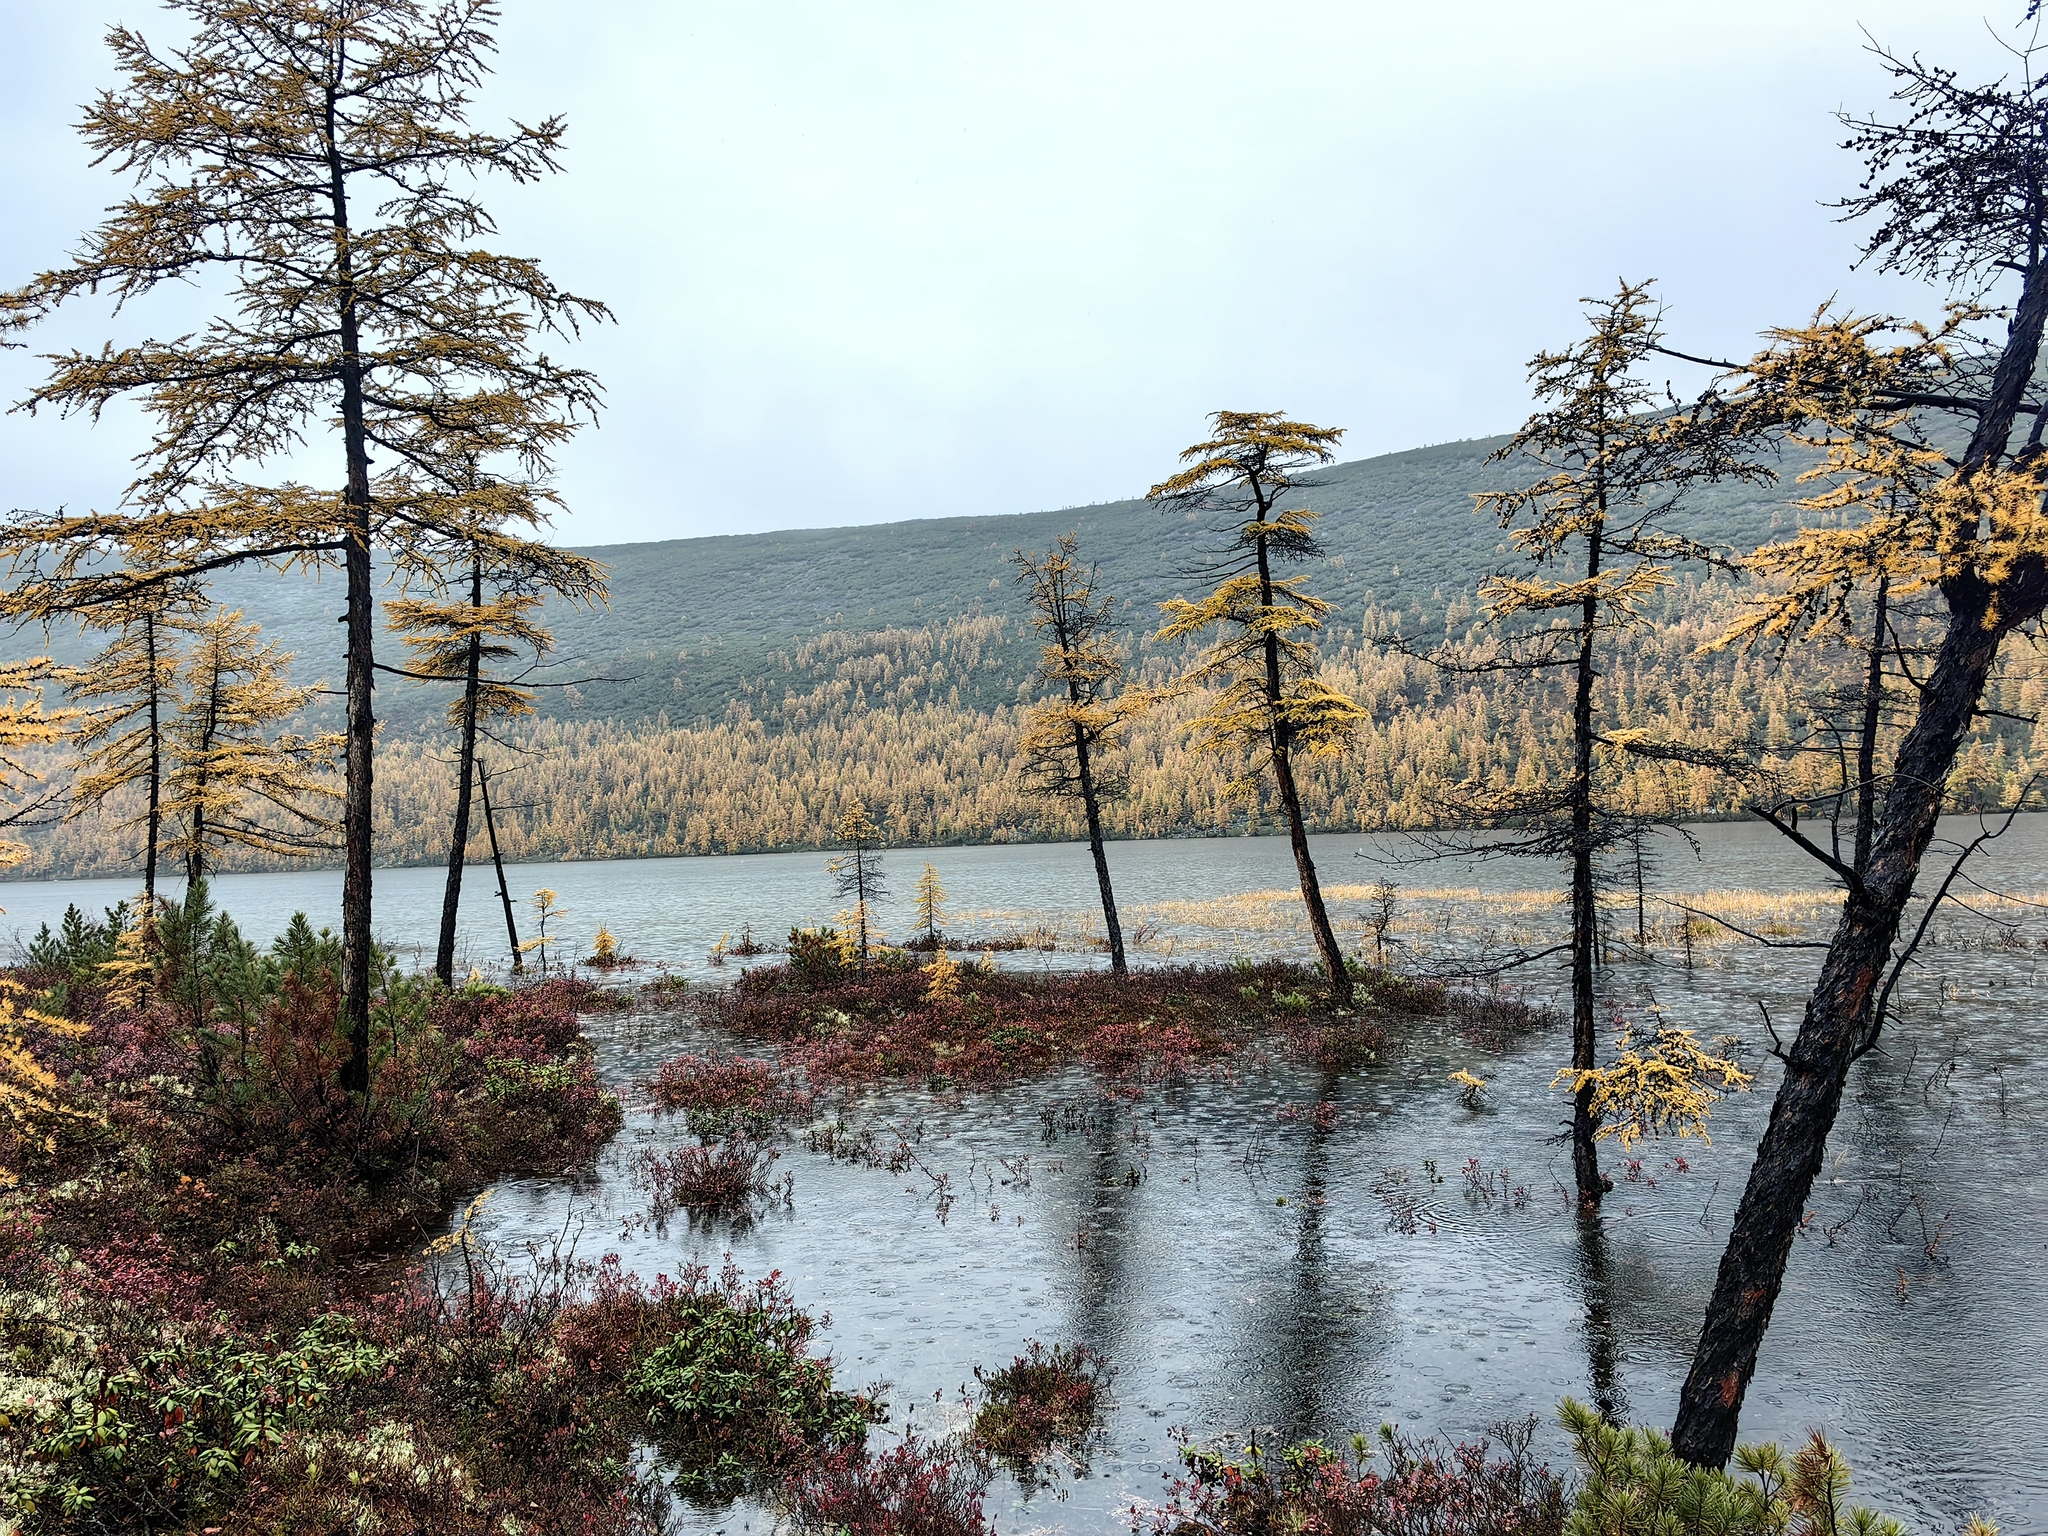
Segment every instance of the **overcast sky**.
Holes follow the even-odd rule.
[[[478,102],[480,123],[568,115],[567,174],[492,195],[507,247],[542,258],[559,282],[610,302],[620,321],[572,350],[609,388],[606,418],[562,457],[563,537],[581,544],[1071,505],[1143,493],[1216,408],[1274,408],[1347,429],[1345,458],[1509,430],[1525,412],[1528,355],[1575,338],[1578,300],[1628,278],[1658,278],[1676,343],[1708,352],[1744,351],[1759,328],[1802,318],[1827,296],[1929,312],[1927,296],[1849,270],[1855,239],[1821,206],[1857,180],[1832,111],[1878,106],[1890,88],[1859,31],[1987,79],[2009,65],[1996,48],[2022,11],[1912,0],[1733,0],[1666,6],[1631,0],[1214,4],[1191,0],[994,3],[641,3],[631,0],[506,0],[498,73]],[[0,284],[58,261],[117,190],[72,134],[78,104],[112,78],[100,34],[114,20],[175,37],[176,22],[139,0],[8,0],[7,50],[0,57]],[[0,419],[0,505],[86,508],[116,501],[145,424],[120,413],[99,424]],[[46,346],[136,337],[84,307],[43,329]],[[0,356],[0,389],[12,402],[40,375],[31,357]]]

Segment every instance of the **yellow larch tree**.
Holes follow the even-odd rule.
[[[455,738],[455,798],[434,971],[445,985],[452,986],[461,887],[471,833],[472,793],[477,776],[479,734],[533,713],[533,690],[521,681],[554,650],[553,634],[538,621],[546,592],[580,603],[602,602],[606,595],[603,566],[594,560],[524,540],[506,539],[480,524],[467,540],[466,566],[454,595],[403,596],[386,603],[387,622],[412,654],[403,675],[420,681],[459,684],[461,690],[446,712]],[[516,953],[517,943],[507,892],[501,889]],[[505,669],[523,657],[531,662],[516,675]],[[502,512],[490,521],[503,524]]]
[[[115,815],[110,829],[117,835],[142,832],[144,910],[153,912],[163,828],[163,793],[169,765],[168,734],[177,706],[183,639],[203,612],[203,599],[192,589],[158,584],[137,589],[129,598],[88,611],[85,627],[111,635],[68,685],[68,694],[81,711],[72,737],[74,772],[69,818],[105,814],[126,792],[139,789],[141,805]]]
[[[1153,701],[1144,691],[1124,686],[1124,665],[1116,641],[1115,598],[1098,588],[1096,572],[1079,560],[1077,534],[1067,533],[1043,556],[1016,551],[1011,558],[1031,603],[1033,625],[1042,644],[1034,680],[1045,692],[1024,717],[1018,738],[1029,781],[1040,793],[1080,803],[1096,873],[1113,975],[1127,974],[1125,948],[1104,847],[1103,806],[1128,792],[1128,775],[1108,760],[1134,718]]]
[[[291,655],[260,641],[260,626],[243,622],[239,611],[221,610],[195,628],[180,680],[180,707],[169,728],[170,763],[162,810],[169,826],[165,851],[182,862],[189,881],[203,879],[215,866],[220,848],[232,846],[295,857],[328,850],[333,823],[324,806],[335,794],[330,767],[343,739],[336,735],[307,739],[273,730],[300,713],[318,689],[286,682]]]
[[[1796,631],[1838,611],[1839,595],[1884,577],[1895,595],[1917,590],[1938,603],[1946,621],[1918,684],[1914,717],[1886,764],[1867,864],[1859,870],[1785,827],[1843,882],[1844,902],[1798,1030],[1786,1051],[1775,1103],[1732,1223],[1671,1436],[1675,1451],[1698,1466],[1720,1466],[1735,1446],[1740,1413],[1853,1062],[1876,1043],[1887,977],[1913,950],[1900,951],[1901,923],[2006,638],[2031,629],[2048,609],[2048,513],[2044,513],[2044,411],[2032,388],[2048,322],[2048,86],[2038,49],[2021,50],[2017,76],[1971,87],[1954,71],[1875,49],[1893,79],[1896,114],[1843,117],[1867,172],[1843,211],[1871,222],[1863,257],[1883,270],[1939,288],[1974,312],[1998,282],[2017,284],[2003,335],[1950,345],[1944,328],[1837,320],[1783,335],[1727,383],[1734,415],[1767,430],[1800,430],[1840,441],[1847,485],[1868,467],[1886,493],[1865,501],[1859,526],[1809,529],[1758,556],[1758,565],[1786,582],[1786,594],[1761,610],[1760,630]],[[1922,435],[1923,421],[1954,421],[1968,436],[1957,453]],[[1939,466],[1917,459],[1940,448]]]
[[[883,834],[870,815],[864,802],[856,796],[847,805],[836,827],[835,839],[845,850],[827,861],[827,869],[841,898],[853,901],[841,919],[842,937],[862,970],[866,970],[872,942],[881,938],[873,920],[873,905],[885,893],[881,867]]]
[[[1199,748],[1244,761],[1230,786],[1234,794],[1255,798],[1257,783],[1270,771],[1284,815],[1312,934],[1337,1006],[1350,1006],[1353,986],[1325,906],[1309,846],[1296,773],[1297,760],[1341,754],[1367,713],[1317,676],[1315,636],[1332,605],[1306,591],[1306,578],[1275,575],[1276,565],[1320,558],[1313,510],[1284,507],[1296,471],[1331,462],[1342,431],[1287,419],[1281,412],[1218,411],[1211,416],[1213,436],[1182,451],[1183,470],[1149,490],[1149,500],[1222,520],[1213,531],[1226,542],[1201,574],[1218,584],[1200,600],[1173,598],[1161,605],[1167,620],[1154,638],[1160,644],[1206,639],[1209,648],[1185,677],[1185,686],[1213,689],[1192,727]]]
[[[0,297],[0,330],[16,330],[85,294],[111,296],[124,319],[160,284],[193,282],[223,295],[212,320],[181,335],[58,353],[25,407],[100,417],[110,404],[133,399],[155,419],[140,473],[119,512],[14,518],[7,538],[31,576],[10,607],[41,619],[121,597],[135,584],[187,578],[246,561],[341,565],[345,575],[345,758],[342,994],[350,1052],[340,1075],[346,1089],[369,1091],[376,550],[399,562],[438,557],[437,537],[468,526],[474,466],[503,459],[527,477],[545,476],[557,447],[600,406],[596,380],[551,358],[541,345],[609,312],[553,283],[535,261],[503,252],[476,187],[494,172],[524,183],[557,171],[565,124],[556,117],[493,134],[470,125],[472,97],[488,71],[496,6],[487,0],[173,0],[186,41],[164,50],[125,26],[107,34],[123,83],[87,105],[80,130],[101,163],[136,183],[65,264]],[[337,454],[324,487],[252,479],[333,427]],[[126,557],[122,574],[105,570],[109,551]]]

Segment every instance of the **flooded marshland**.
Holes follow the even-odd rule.
[[[1239,1059],[1227,1075],[1107,1100],[1079,1073],[962,1096],[906,1088],[826,1100],[819,1113],[903,1137],[916,1163],[895,1171],[834,1160],[798,1137],[781,1152],[790,1196],[748,1224],[654,1226],[633,1177],[635,1155],[687,1133],[634,1088],[664,1059],[724,1047],[680,1011],[646,1004],[587,1021],[605,1078],[630,1105],[627,1128],[594,1169],[576,1178],[508,1181],[478,1224],[508,1247],[567,1229],[641,1273],[728,1254],[750,1274],[779,1268],[806,1307],[832,1314],[826,1334],[848,1384],[885,1383],[893,1417],[885,1430],[956,1428],[974,1368],[1007,1362],[1028,1339],[1083,1343],[1112,1359],[1114,1405],[1084,1465],[1028,1491],[1008,1481],[991,1490],[999,1529],[1123,1530],[1131,1507],[1163,1496],[1178,1431],[1200,1440],[1368,1431],[1383,1420],[1456,1437],[1550,1410],[1567,1392],[1624,1416],[1668,1424],[1726,1229],[1776,1082],[1768,1049],[1774,1023],[1788,1038],[1818,952],[1775,947],[1693,923],[1679,905],[1726,916],[1774,946],[1825,936],[1833,898],[1768,828],[1698,828],[1698,856],[1673,842],[1645,874],[1645,941],[1636,943],[1633,886],[1615,896],[1612,1000],[1626,1014],[1653,1006],[1704,1036],[1735,1035],[1758,1076],[1757,1091],[1716,1111],[1713,1143],[1651,1143],[1638,1159],[1604,1153],[1616,1191],[1587,1226],[1570,1205],[1568,1159],[1555,1140],[1564,1100],[1549,1086],[1565,1051],[1562,1025],[1508,1044],[1426,1020],[1389,1041],[1380,1061],[1343,1074],[1286,1059]],[[1936,914],[1921,959],[1901,984],[1904,1023],[1860,1063],[1745,1416],[1746,1438],[1793,1438],[1821,1426],[1850,1455],[1858,1491],[1921,1530],[1982,1510],[2012,1532],[2048,1527],[2048,1174],[2038,1065],[2047,1053],[2048,816],[2021,819],[1957,884],[1976,909]],[[737,972],[710,962],[714,943],[749,926],[758,940],[833,916],[817,855],[548,866],[513,871],[514,894],[551,885],[569,911],[562,954],[582,953],[600,920],[642,961],[703,985]],[[1368,883],[1398,883],[1387,936],[1398,963],[1423,969],[1555,942],[1564,925],[1548,870],[1479,862],[1409,865],[1400,844],[1353,837],[1317,839],[1346,943],[1368,950]],[[1144,961],[1308,955],[1285,842],[1269,839],[1112,845],[1111,858]],[[953,896],[953,928],[983,936],[1031,934],[1057,947],[999,954],[1012,967],[1097,965],[1084,904],[1092,887],[1084,849],[938,849],[929,855]],[[266,939],[295,909],[332,910],[338,877],[229,877],[218,888],[247,931]],[[436,871],[390,871],[377,880],[386,939],[402,951],[427,940],[439,903]],[[70,901],[103,906],[123,893],[110,882],[9,886],[7,922],[31,932]],[[464,940],[481,967],[504,947],[487,871],[471,871]],[[918,849],[889,854],[891,932],[906,934]],[[690,1512],[705,1529],[762,1529],[767,1515],[747,1506]],[[1511,974],[1532,999],[1555,988],[1554,959]],[[1479,1109],[1464,1107],[1448,1073],[1462,1067],[1487,1081]]]

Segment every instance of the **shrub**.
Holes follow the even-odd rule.
[[[1106,1396],[1108,1362],[1104,1357],[1079,1345],[1044,1345],[1034,1339],[1009,1365],[988,1373],[976,1366],[975,1375],[983,1390],[983,1400],[973,1419],[970,1434],[973,1445],[1007,1463],[1021,1477],[1056,1445],[1077,1453],[1094,1427]]]
[[[7,1492],[30,1530],[76,1517],[102,1528],[153,1528],[169,1521],[195,1521],[229,1503],[244,1472],[283,1442],[288,1430],[302,1427],[388,1363],[388,1354],[358,1337],[348,1320],[332,1315],[317,1320],[284,1347],[234,1338],[211,1344],[152,1349],[109,1369],[91,1371],[74,1389],[42,1407],[22,1430],[21,1468]]]
[[[720,1290],[689,1300],[673,1333],[641,1358],[628,1378],[628,1390],[645,1408],[645,1421],[677,1461],[679,1486],[700,1491],[727,1488],[759,1472],[789,1467],[814,1453],[859,1450],[870,1425],[884,1417],[873,1399],[835,1388],[830,1358],[807,1354],[814,1321],[795,1306],[775,1274],[744,1288],[729,1265]]]
[[[685,1056],[664,1063],[646,1085],[650,1096],[661,1109],[684,1112],[690,1132],[707,1140],[742,1133],[758,1139],[768,1137],[782,1117],[809,1113],[813,1097],[799,1088],[792,1075],[763,1058]]]
[[[1776,1444],[1739,1447],[1734,1461],[1739,1473],[1697,1467],[1677,1457],[1665,1437],[1652,1429],[1613,1427],[1587,1406],[1567,1398],[1559,1411],[1586,1479],[1565,1526],[1565,1536],[1660,1536],[1673,1531],[1708,1531],[1733,1536],[1904,1536],[1900,1522],[1862,1507],[1845,1505],[1851,1472],[1843,1458],[1817,1431],[1789,1458]],[[1996,1528],[1975,1516],[1968,1522],[1968,1536],[1996,1536]]]
[[[1169,1502],[1153,1514],[1153,1529],[1162,1535],[1188,1526],[1226,1536],[1262,1536],[1275,1531],[1314,1531],[1327,1536],[1560,1536],[1567,1508],[1561,1480],[1529,1452],[1536,1420],[1497,1425],[1492,1437],[1456,1444],[1407,1436],[1383,1424],[1376,1451],[1386,1470],[1372,1470],[1376,1447],[1365,1436],[1353,1436],[1350,1456],[1310,1440],[1273,1453],[1252,1444],[1237,1460],[1192,1446],[1181,1450],[1186,1475],[1175,1480]]]
[[[788,1479],[785,1494],[788,1517],[796,1531],[830,1536],[980,1536],[988,1530],[982,1508],[987,1472],[971,1457],[942,1442],[937,1444],[908,1435],[888,1452],[874,1456],[861,1447],[836,1450],[804,1466]]]
[[[647,1149],[635,1161],[639,1179],[651,1193],[652,1214],[658,1222],[678,1207],[708,1214],[738,1215],[748,1211],[755,1199],[769,1192],[768,1172],[776,1155],[772,1149],[737,1133],[717,1144],[684,1146],[665,1153]]]

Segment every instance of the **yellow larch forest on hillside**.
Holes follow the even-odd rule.
[[[958,682],[1023,620],[979,615],[915,629],[824,633],[782,660],[816,682],[788,692],[772,680],[749,685],[716,722],[549,719],[523,723],[487,756],[510,809],[499,820],[504,855],[518,862],[821,848],[850,799],[862,799],[893,845],[1061,839],[1079,836],[1079,814],[1033,793],[1022,777],[1016,742],[1024,700],[983,712],[961,705]],[[1815,698],[1862,664],[1855,652],[1804,650],[1800,668],[1782,667],[1771,650],[1702,652],[1736,612],[1737,588],[1718,582],[1695,592],[1674,621],[1630,635],[1623,664],[1599,685],[1619,695],[1619,719],[1675,740],[1751,745],[1766,777],[1747,784],[1712,769],[1628,759],[1609,765],[1623,810],[1662,818],[1701,819],[1738,814],[1766,782],[1775,795],[1832,791],[1842,769],[1823,732],[1814,744]],[[1326,652],[1322,676],[1370,711],[1352,749],[1303,773],[1304,806],[1314,831],[1428,827],[1441,790],[1463,781],[1536,783],[1569,759],[1557,698],[1508,674],[1451,675],[1391,649],[1359,643]],[[1272,830],[1268,805],[1253,809],[1228,794],[1233,764],[1191,748],[1188,724],[1201,710],[1200,695],[1179,695],[1136,720],[1129,745],[1130,796],[1103,809],[1115,838],[1226,835]],[[375,768],[379,859],[393,865],[444,860],[456,786],[445,734],[386,735]],[[1983,719],[1950,784],[1957,807],[2010,806],[2048,757],[2048,728],[1995,717]],[[103,814],[25,833],[33,851],[15,876],[122,875],[137,867],[120,806],[111,801]],[[2048,675],[2033,652],[2018,652],[1986,704],[2016,717],[2038,714]],[[1155,652],[1132,669],[1138,685],[1164,689],[1175,676],[1172,660]],[[284,868],[284,860],[237,850],[223,868]],[[487,856],[480,827],[470,842],[472,859]],[[1366,613],[1364,634],[1390,619],[1376,610]]]

